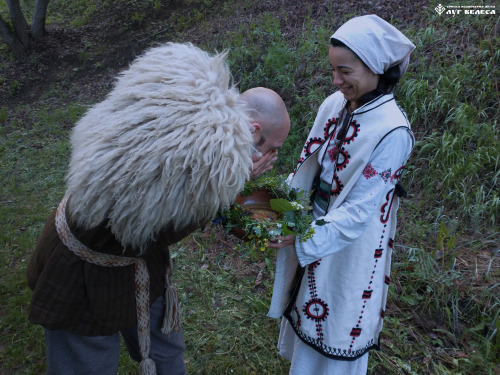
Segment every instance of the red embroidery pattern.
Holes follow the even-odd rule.
[[[386,184],[391,177],[391,175],[392,173],[390,168],[380,173],[381,178],[383,179]]]
[[[339,171],[343,170],[348,165],[350,156],[347,150],[343,147],[341,149],[340,147],[337,157],[337,161],[336,170]]]
[[[333,119],[329,119],[325,125],[324,134],[325,140],[332,132],[332,128],[334,132],[338,124],[337,123],[338,119],[336,118],[331,118]]]
[[[365,168],[362,174],[367,179],[369,179],[373,177],[377,174],[377,172],[370,163]]]
[[[323,143],[323,139],[315,137],[314,138],[310,138],[307,142],[304,148],[305,156],[306,158],[313,154],[321,145]]]
[[[311,298],[304,304],[302,310],[305,317],[312,320],[316,322],[316,331],[318,340],[324,340],[324,336],[322,322],[326,320],[329,314],[329,309],[328,305],[325,301],[318,297],[316,288],[316,284],[315,269],[319,266],[321,259],[307,266],[307,274],[309,290]]]
[[[339,146],[335,145],[329,149],[328,152],[329,157],[332,162],[335,162],[338,154],[338,147]]]
[[[358,136],[358,132],[360,131],[360,125],[356,123],[358,122],[355,119],[354,121],[350,123],[348,130],[344,139],[344,143],[342,144],[348,144],[352,141],[354,141],[354,138]]]
[[[381,210],[381,215],[380,219],[381,223],[385,224],[389,221],[390,213],[392,207],[392,203],[394,198],[394,194],[391,193],[393,193],[395,189],[393,188],[387,193],[386,198],[386,202],[382,205]]]
[[[405,169],[405,165],[402,166],[397,170],[395,172],[391,177],[391,181],[395,179],[396,179],[396,180],[400,178],[402,174],[404,169]]]
[[[344,186],[338,177],[338,176],[335,172],[332,182],[330,194],[333,196],[338,196],[342,190]]]

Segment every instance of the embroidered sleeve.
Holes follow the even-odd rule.
[[[360,176],[343,203],[336,209],[332,210],[325,216],[316,218],[325,220],[327,224],[315,227],[315,235],[310,239],[304,242],[296,241],[296,250],[298,259],[303,267],[333,253],[344,249],[358,239],[366,229],[367,225],[378,212],[386,194],[395,185],[412,147],[411,139],[405,129],[397,129],[385,137],[385,138],[376,148]]]

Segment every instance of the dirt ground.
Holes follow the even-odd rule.
[[[123,9],[116,9],[111,16],[105,11],[96,15],[84,26],[75,28],[47,23],[47,35],[40,40],[33,41],[25,59],[17,61],[6,53],[0,57],[0,97],[2,103],[8,107],[37,102],[41,105],[58,106],[74,100],[89,103],[97,101],[111,88],[115,75],[127,66],[135,57],[152,44],[170,41],[187,41],[198,44],[208,39],[213,40],[220,34],[237,28],[263,13],[268,12],[281,21],[283,34],[292,38],[302,30],[306,16],[314,20],[332,10],[332,14],[339,14],[339,19],[332,19],[332,30],[339,26],[341,18],[347,14],[366,14],[375,13],[386,19],[393,17],[402,25],[414,25],[418,27],[424,18],[419,16],[420,12],[426,11],[426,1],[390,1],[346,2],[307,0],[273,0],[244,2],[252,5],[235,9],[230,17],[217,14],[217,6],[223,6],[224,1],[215,1],[203,21],[178,28],[168,24],[171,15],[189,17],[193,10],[182,0],[176,0],[157,10],[145,8],[142,22],[126,22],[130,17],[131,10],[124,4]],[[70,88],[60,103],[50,91],[57,84]]]

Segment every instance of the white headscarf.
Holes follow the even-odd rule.
[[[347,46],[367,65],[370,70],[376,74],[382,74],[392,67],[400,64],[401,78],[407,69],[411,52],[415,49],[415,45],[404,35],[397,29],[386,21],[375,15],[367,15],[353,18],[348,21],[339,28],[331,37],[342,42]]]

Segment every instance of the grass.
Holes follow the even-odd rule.
[[[65,109],[54,110],[50,116],[46,109],[35,113],[27,108],[17,108],[15,112],[27,114],[28,121],[12,120],[16,113],[10,113],[8,124],[2,128],[2,142],[0,148],[2,163],[0,174],[3,183],[0,189],[1,204],[0,213],[2,220],[0,262],[1,295],[0,316],[0,332],[2,336],[0,347],[0,357],[3,368],[9,369],[24,368],[28,374],[38,374],[44,371],[43,357],[39,355],[43,350],[43,330],[28,323],[26,317],[30,295],[25,276],[27,260],[47,217],[47,212],[56,205],[61,193],[61,188],[69,154],[69,144],[68,140],[69,126],[82,111],[80,106],[69,106]]]
[[[431,10],[439,3],[432,0],[427,11],[420,10],[419,19],[404,30],[417,47],[408,72],[397,90],[398,101],[408,114],[418,141],[404,179],[411,196],[401,202],[399,233],[396,239],[387,316],[382,339],[383,351],[370,353],[369,374],[494,374],[500,372],[500,278],[499,185],[500,165],[498,72],[500,53],[500,39],[495,31],[499,19],[490,17],[443,17]],[[26,264],[49,212],[54,208],[64,191],[63,181],[69,157],[68,132],[90,103],[77,100],[70,73],[41,92],[40,101],[21,101],[16,105],[0,105],[0,214],[2,218],[0,234],[0,374],[39,374],[44,372],[44,341],[41,327],[31,325],[26,318],[30,295],[25,279]],[[188,237],[172,248],[176,266],[175,276],[183,308],[184,330],[187,347],[185,358],[189,373],[197,374],[287,374],[289,365],[275,350],[280,322],[266,318],[272,287],[274,259],[250,258],[241,251],[235,239],[213,228]],[[229,1],[194,0],[172,12],[156,29],[178,28],[176,34],[158,32],[151,41],[190,40],[190,29],[197,24],[208,36],[197,44],[210,51],[229,49],[229,62],[237,85],[242,90],[255,86],[267,86],[279,92],[287,104],[293,124],[290,136],[279,155],[276,173],[288,173],[292,171],[320,103],[332,90],[327,54],[328,39],[332,31],[332,18],[337,25],[350,16],[340,18],[330,9],[319,15],[310,9],[305,14],[301,28],[292,35],[288,34],[289,14],[281,10],[257,14],[226,30],[211,27],[234,15],[239,4]],[[127,17],[122,19],[116,11],[112,20],[121,31],[144,26],[143,9],[160,12],[159,1],[133,2],[126,7],[119,1],[57,1],[49,6],[49,18],[67,27],[76,27],[100,20],[110,6],[119,7]],[[17,95],[22,79],[6,80],[0,70],[0,82],[8,95]],[[136,366],[122,349],[119,374],[135,374]],[[105,49],[89,36],[85,43],[85,52],[90,56],[104,53]],[[7,55],[0,62],[2,68],[13,63]]]
[[[187,240],[174,251],[179,280],[182,286],[181,301],[184,307],[184,328],[187,347],[186,359],[189,373],[224,374],[278,374],[287,372],[288,365],[278,356],[274,342],[279,332],[279,322],[266,318],[271,282],[271,271],[264,260],[249,263],[242,254],[234,250],[235,240],[213,227],[209,232],[198,233]],[[264,277],[262,285],[255,285],[256,279],[260,272]]]

